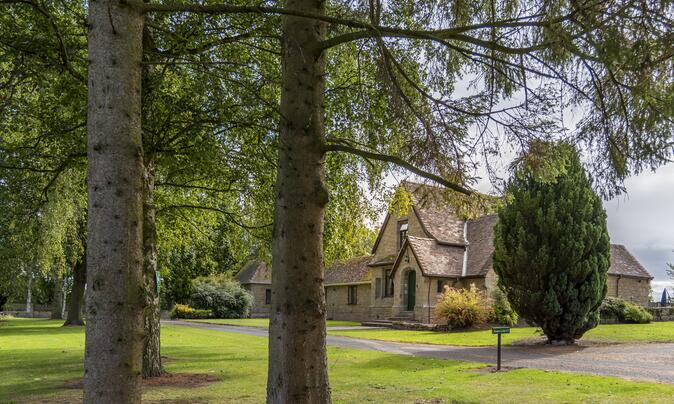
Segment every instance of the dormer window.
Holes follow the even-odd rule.
[[[398,249],[402,248],[403,243],[405,240],[407,236],[408,230],[408,223],[407,221],[403,221],[398,223],[398,228],[399,226],[398,232],[399,236],[398,243]]]

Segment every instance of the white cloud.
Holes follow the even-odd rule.
[[[659,168],[654,172],[647,172],[631,178],[626,181],[628,194],[604,203],[608,218],[608,227],[612,242],[626,245],[629,249],[642,263],[657,280],[663,280],[667,279],[665,271],[667,262],[674,262],[674,228],[674,163]]]

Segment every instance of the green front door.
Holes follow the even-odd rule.
[[[407,311],[413,311],[415,306],[415,302],[416,280],[416,272],[411,270],[408,274],[408,278],[407,283],[408,287],[407,302]]]

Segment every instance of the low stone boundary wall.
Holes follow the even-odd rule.
[[[31,316],[28,312],[23,311],[5,310],[0,313],[6,315],[10,315],[14,317],[23,318],[51,318],[51,311],[34,311]]]
[[[647,307],[646,310],[653,315],[653,321],[674,321],[674,306],[670,307]]]
[[[446,325],[435,324],[423,323],[410,322],[400,321],[393,321],[390,327],[394,329],[406,330],[425,331],[449,331],[449,327]]]

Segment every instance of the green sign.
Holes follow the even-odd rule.
[[[159,271],[157,271],[155,272],[156,276],[156,287],[157,293],[159,296],[160,292],[161,276],[161,275]]]
[[[510,327],[492,327],[492,334],[509,334],[510,332]]]

